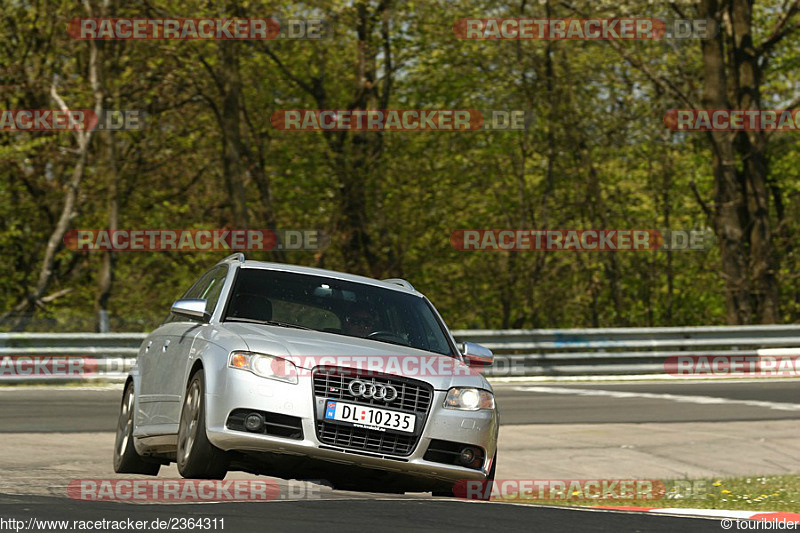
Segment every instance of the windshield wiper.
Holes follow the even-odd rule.
[[[253,319],[240,317],[233,318],[228,318],[224,321],[229,322],[239,322],[261,324],[275,326],[280,327],[300,329],[302,330],[317,331],[312,328],[307,327],[295,324],[287,323],[278,321]]]
[[[400,342],[388,340],[383,338],[373,337],[366,340],[371,340],[389,344],[400,346],[415,348],[414,346],[405,342],[402,343]]]

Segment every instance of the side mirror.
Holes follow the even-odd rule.
[[[206,304],[208,302],[204,299],[183,299],[175,301],[171,308],[171,312],[175,314],[183,317],[206,322],[210,321],[210,314],[206,312]]]
[[[479,344],[466,341],[461,344],[461,351],[465,359],[470,366],[481,367],[487,367],[493,364],[494,355],[491,350]]]

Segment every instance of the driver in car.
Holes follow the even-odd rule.
[[[353,336],[365,338],[371,333],[375,331],[373,316],[371,314],[368,310],[363,308],[361,309],[357,309],[347,316],[346,316],[343,330],[345,334]]]

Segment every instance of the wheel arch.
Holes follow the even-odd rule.
[[[224,345],[213,342],[201,335],[195,340],[191,349],[190,360],[185,363],[184,371],[183,389],[180,393],[182,402],[193,375],[199,370],[203,370],[206,388],[205,394],[216,395],[224,393],[226,385],[225,373],[227,369],[230,348]]]
[[[186,382],[186,386],[187,388],[191,380],[195,373],[199,370],[203,370],[204,366],[201,358],[197,358],[193,363],[190,368]]]
[[[119,402],[123,402],[125,391],[130,384],[133,388],[134,403],[133,406],[133,415],[134,433],[140,422],[139,417],[139,405],[140,385],[140,381],[138,378],[138,373],[135,369],[129,373],[126,378],[122,390],[122,395]]]

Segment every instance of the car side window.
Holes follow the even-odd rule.
[[[207,313],[212,314],[219,300],[224,283],[228,273],[228,268],[225,264],[213,270],[210,282],[204,289],[199,298],[207,300],[206,309]]]
[[[201,295],[206,289],[212,281],[215,268],[202,275],[199,279],[180,299],[188,299],[201,298]]]
[[[217,271],[221,268],[227,269],[227,267],[217,267],[203,274],[179,299],[189,299],[202,298],[202,295],[209,289]],[[164,324],[175,322],[187,321],[187,319],[170,312]],[[217,304],[215,300],[214,305]],[[217,295],[218,300],[219,295]]]

